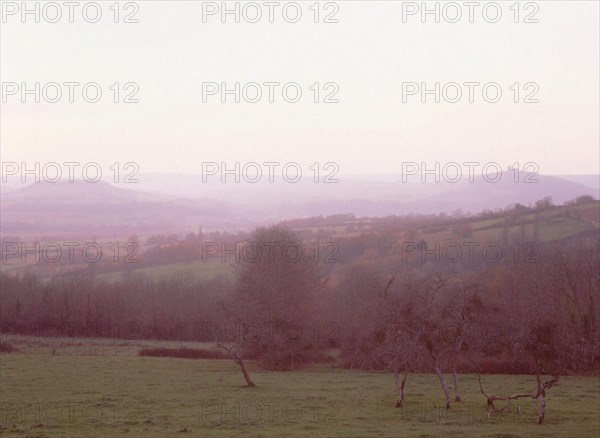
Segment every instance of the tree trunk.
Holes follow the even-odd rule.
[[[252,380],[248,372],[244,362],[242,359],[238,359],[236,362],[239,364],[248,387],[254,387],[256,386]]]
[[[394,379],[396,384],[398,396],[398,401],[397,399],[396,407],[401,407],[404,400],[404,387],[407,376],[408,370],[404,368],[402,381],[400,378],[399,371],[400,373],[400,367],[395,367],[394,372]]]
[[[234,362],[239,365],[243,374],[245,380],[247,384],[247,387],[254,387],[256,386],[252,380],[245,365],[244,361],[241,353],[242,347],[238,345],[232,345],[228,346],[224,344],[219,343],[217,346],[222,349],[229,353]]]
[[[543,424],[545,415],[545,386],[542,382],[538,370],[537,379],[538,391],[537,395],[538,403],[538,424]]]
[[[460,395],[458,381],[458,374],[455,368],[453,370],[453,378],[454,388],[455,400],[456,402],[460,402],[461,398]]]
[[[539,402],[538,409],[538,424],[542,424],[544,423],[545,413],[545,394],[541,393],[538,397],[538,404]]]
[[[439,366],[437,365],[433,368],[434,370],[438,376],[441,385],[444,392],[446,403],[446,409],[450,409],[450,394],[448,386],[446,382],[443,374]]]

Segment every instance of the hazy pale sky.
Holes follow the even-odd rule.
[[[96,23],[86,23],[78,9],[71,24],[65,16],[57,23],[21,21],[20,14],[3,17],[1,25],[1,82],[33,83],[96,82],[102,87],[102,99],[93,105],[82,100],[80,88],[75,90],[75,103],[68,103],[65,86],[61,102],[21,103],[19,94],[6,96],[1,108],[2,161],[55,162],[73,161],[106,163],[136,161],[142,172],[200,173],[200,162],[294,161],[304,163],[335,161],[343,173],[401,172],[401,162],[494,161],[504,165],[537,161],[540,174],[599,173],[599,2],[538,1],[537,23],[515,23],[511,2],[500,2],[503,14],[498,23],[488,23],[477,8],[471,24],[465,16],[457,23],[422,21],[418,14],[402,21],[403,2],[337,1],[336,23],[314,23],[311,2],[301,2],[302,18],[296,24],[285,21],[277,8],[272,23],[264,16],[258,23],[234,22],[233,16],[223,25],[218,14],[202,20],[203,2],[142,1],[135,16],[140,23],[114,23],[110,2],[101,2],[103,17]],[[269,103],[265,86],[260,103],[221,103],[219,95],[202,100],[202,82],[233,83],[298,82],[303,98],[295,104],[284,101],[277,87],[274,103]],[[499,103],[488,103],[481,96],[481,86],[475,89],[475,103],[469,103],[466,94],[459,103],[420,101],[419,94],[402,101],[402,82],[433,83],[496,82],[504,92]],[[338,103],[313,103],[313,83],[336,82]],[[137,103],[114,103],[111,84],[138,83]],[[534,88],[522,89],[517,104],[510,88],[514,82],[538,84],[537,103],[521,102]],[[321,3],[320,21],[334,8]],[[521,1],[520,22],[528,12]],[[321,100],[332,88],[320,92]],[[120,100],[128,90],[121,90]]]

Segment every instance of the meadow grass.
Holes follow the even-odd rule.
[[[77,354],[69,348],[48,349],[18,346],[18,352],[0,354],[1,435],[8,437],[159,437],[182,436],[205,437],[544,437],[598,437],[600,433],[600,380],[596,377],[563,377],[560,386],[547,391],[546,425],[536,425],[536,400],[520,399],[512,407],[520,406],[523,413],[485,416],[485,398],[479,392],[476,375],[462,375],[462,401],[446,412],[439,383],[433,374],[410,374],[407,381],[405,407],[397,408],[392,376],[388,373],[337,369],[319,365],[292,372],[272,372],[260,370],[250,361],[249,367],[257,388],[245,388],[239,368],[231,360],[197,360],[138,356],[136,349],[116,343],[99,350],[83,349]],[[503,394],[535,390],[535,377],[521,375],[483,375],[483,382],[487,393]]]

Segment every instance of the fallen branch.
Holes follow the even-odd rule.
[[[488,418],[492,413],[498,412],[507,413],[512,412],[510,404],[511,400],[514,400],[520,398],[525,398],[527,397],[536,399],[536,395],[531,393],[519,394],[505,396],[495,395],[488,395],[484,392],[481,380],[481,376],[478,371],[478,380],[481,393],[486,397],[487,405],[487,414]],[[507,404],[499,409],[494,404],[495,401],[505,401]]]

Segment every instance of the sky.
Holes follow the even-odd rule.
[[[440,23],[431,15],[404,15],[422,2],[366,1],[298,2],[302,15],[294,24],[295,8],[279,1],[270,24],[265,2],[239,3],[241,21],[236,24],[234,15],[204,15],[222,6],[221,2],[120,2],[118,23],[114,22],[113,2],[99,2],[102,14],[96,23],[87,22],[78,8],[69,24],[67,7],[61,7],[61,20],[51,23],[56,11],[40,2],[40,23],[11,9],[22,2],[4,2],[0,36],[0,76],[2,83],[0,135],[2,162],[61,162],[137,163],[140,172],[201,173],[202,163],[296,162],[308,167],[312,163],[336,162],[341,174],[401,173],[402,163],[497,162],[504,168],[515,163],[536,163],[541,174],[599,174],[599,2],[545,1],[518,3],[518,24],[510,2],[499,2],[502,15],[494,24],[494,10],[477,8],[470,23],[465,2],[457,2],[463,17],[451,24],[457,10],[440,1]],[[62,95],[57,103],[47,102],[40,90],[40,104],[29,94],[23,104],[21,90],[36,84],[59,83]],[[457,86],[448,86],[436,104],[434,94],[421,101],[422,84],[433,90],[435,84],[458,83],[463,96],[454,104]],[[103,93],[98,103],[85,102],[81,90],[84,84],[96,82]],[[240,84],[240,103],[228,94],[226,103],[221,102],[221,83],[232,90],[236,81]],[[503,93],[497,103],[487,102],[482,93],[483,85],[492,83],[485,98],[493,100],[498,86]],[[287,98],[292,101],[298,88],[303,92],[298,103],[286,102],[281,89],[289,82]],[[263,96],[254,104],[256,86],[246,86],[246,100],[241,90],[248,83],[258,83]],[[68,82],[77,82],[73,103],[68,102]],[[476,82],[472,103],[468,99],[468,82]],[[269,102],[269,82],[275,82],[273,102]],[[48,85],[46,98],[53,100],[55,88]],[[122,102],[133,91],[137,103]],[[86,17],[94,21],[94,10],[88,8]],[[204,93],[212,90],[215,82],[219,88],[215,95]],[[252,24],[257,8],[263,16]],[[127,15],[138,23],[123,23]]]

